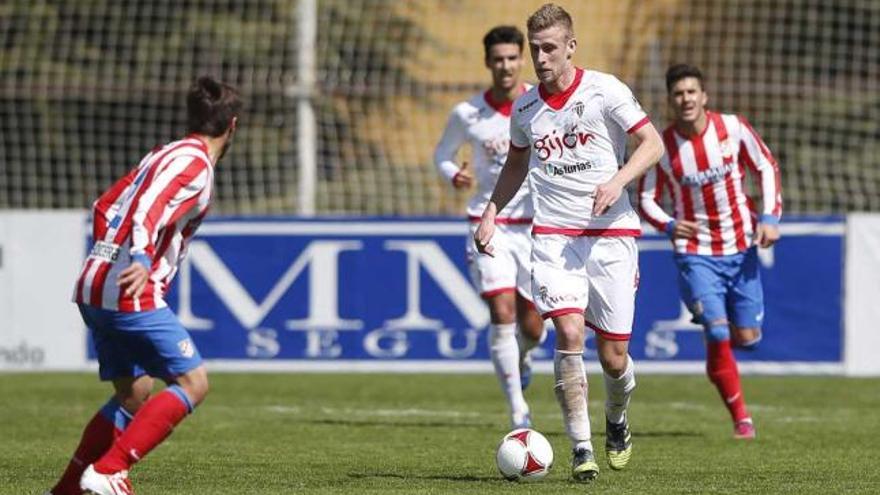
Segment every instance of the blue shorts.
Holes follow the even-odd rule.
[[[727,256],[675,255],[675,261],[678,267],[680,288],[685,303],[693,314],[697,322],[707,326],[713,322],[723,320],[728,322],[739,328],[761,328],[764,313],[763,296],[757,249],[753,247],[744,252]]]
[[[137,377],[145,374],[167,380],[172,379],[200,366],[202,359],[189,334],[169,308],[140,312],[122,312],[106,310],[80,304],[79,309],[85,323],[91,330],[98,357],[100,379],[107,381],[125,377]]]

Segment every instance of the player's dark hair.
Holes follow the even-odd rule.
[[[687,64],[676,64],[669,67],[666,73],[666,82],[667,92],[671,92],[672,87],[679,81],[683,79],[692,77],[697,79],[700,83],[700,87],[704,89],[703,75],[700,69],[695,66]]]
[[[488,59],[491,47],[498,44],[515,44],[519,47],[520,54],[523,50],[524,46],[524,35],[516,26],[502,25],[493,28],[487,32],[483,39],[485,57]]]
[[[233,118],[238,116],[242,107],[242,103],[238,91],[232,86],[207,76],[201,76],[193,83],[188,92],[186,100],[187,106],[187,133],[194,133],[206,135],[212,137],[218,137],[227,131],[232,123]]]

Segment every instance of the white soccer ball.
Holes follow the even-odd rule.
[[[496,451],[496,464],[501,474],[508,480],[517,481],[538,480],[547,475],[553,463],[553,451],[551,445],[545,437],[536,431],[526,428],[514,430],[503,437]]]

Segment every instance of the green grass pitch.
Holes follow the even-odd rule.
[[[734,442],[728,415],[704,376],[641,376],[631,410],[635,454],[627,470],[613,473],[605,464],[602,404],[604,392],[600,376],[590,376],[594,442],[602,469],[599,479],[587,486],[569,482],[569,449],[548,375],[538,376],[527,392],[537,429],[547,435],[554,447],[557,461],[550,475],[538,483],[516,484],[501,480],[494,466],[494,448],[506,430],[505,405],[492,375],[286,374],[212,374],[212,392],[205,404],[134,470],[132,477],[138,495],[211,494],[341,494],[579,493],[638,494],[677,493],[710,494],[880,494],[880,380],[825,377],[744,377],[744,387],[759,433],[755,442]],[[0,374],[0,494],[41,494],[59,475],[78,440],[82,426],[108,396],[110,387],[85,374]]]

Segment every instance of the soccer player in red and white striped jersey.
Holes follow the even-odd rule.
[[[719,391],[733,419],[736,438],[754,438],[755,430],[743,398],[736,361],[731,350],[731,329],[734,344],[745,349],[754,348],[759,341],[764,309],[756,246],[769,247],[779,239],[778,224],[782,207],[779,167],[769,149],[744,117],[714,112],[704,108],[708,100],[701,71],[693,66],[682,64],[669,68],[666,78],[670,104],[676,119],[663,133],[666,152],[658,165],[640,180],[640,210],[646,220],[672,237],[683,298],[695,317],[705,328],[707,347],[707,371],[710,379]],[[762,197],[761,210],[757,209],[746,193],[746,169],[756,174]],[[674,210],[673,215],[666,213],[660,205],[665,190],[670,192]]]
[[[163,298],[187,244],[209,207],[212,194],[213,166],[206,141],[194,134],[154,149],[143,158],[138,166],[104,193],[93,205],[93,247],[77,282],[74,298],[76,303],[108,310],[130,312],[147,311],[167,306]],[[134,290],[122,290],[117,280],[131,280],[142,272],[133,268],[146,267],[148,275]]]
[[[211,204],[214,167],[231,143],[242,104],[235,88],[205,76],[194,83],[187,94],[187,137],[151,150],[130,173],[106,190],[94,204],[93,246],[75,286],[74,299],[96,345],[101,380],[112,381],[116,392],[87,425],[69,466],[49,495],[90,493],[113,495],[133,493],[127,471],[166,438],[176,426],[204,400],[208,389],[207,375],[196,347],[163,298],[191,239]],[[154,376],[165,381],[169,387],[150,399]]]

